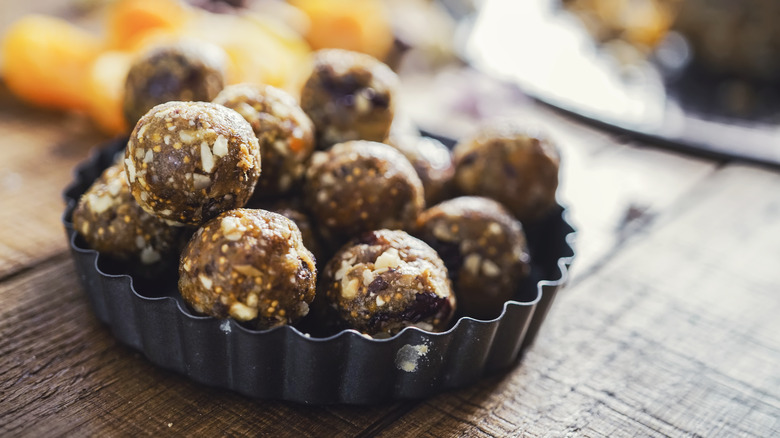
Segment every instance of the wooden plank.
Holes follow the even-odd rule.
[[[0,278],[59,253],[66,249],[59,218],[64,208],[59,194],[70,179],[72,168],[87,156],[88,150],[106,140],[83,115],[42,110],[23,104],[13,97],[0,80],[0,137],[3,141],[2,158],[0,162],[0,234]],[[32,13],[51,15],[67,19],[92,30],[98,30],[96,25],[106,6],[101,2],[88,2],[69,0],[42,0],[33,2],[0,2],[0,37],[15,20]]]
[[[66,247],[63,228],[60,219],[64,206],[61,197],[62,190],[71,180],[72,170],[78,162],[86,158],[90,148],[107,139],[95,132],[94,128],[83,117],[73,114],[63,114],[36,110],[25,106],[12,98],[4,87],[0,86],[0,136],[3,140],[3,158],[0,162],[0,197],[2,204],[0,211],[0,277],[64,251]]]
[[[780,429],[780,327],[780,303],[776,295],[780,279],[778,241],[780,234],[780,174],[754,167],[730,165],[699,184],[640,235],[632,239],[607,265],[558,297],[536,344],[517,369],[485,386],[468,389],[431,399],[383,431],[382,436],[447,436],[451,435],[496,436],[778,436]]]
[[[718,163],[659,149],[629,145],[606,147],[593,154],[584,155],[577,152],[590,140],[571,136],[565,150],[559,194],[561,201],[570,208],[572,222],[578,227],[577,244],[578,263],[572,268],[572,284],[607,262],[624,242],[650,224],[655,218],[688,194],[693,188],[717,169]]]
[[[373,407],[312,407],[280,402],[251,400],[230,392],[211,388],[192,382],[180,375],[154,367],[140,354],[118,343],[106,328],[95,319],[77,282],[69,255],[61,255],[0,285],[0,345],[0,435],[55,436],[67,435],[84,436],[130,436],[163,434],[180,436],[203,435],[253,436],[258,434],[309,436],[354,436],[389,415],[392,420],[404,405],[399,403]]]

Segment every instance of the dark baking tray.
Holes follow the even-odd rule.
[[[277,399],[313,404],[373,404],[392,400],[420,398],[473,383],[483,376],[509,369],[518,362],[523,352],[533,341],[557,292],[564,285],[574,254],[572,246],[574,231],[566,220],[566,210],[561,207],[538,225],[527,229],[529,248],[534,258],[534,281],[524,293],[527,297],[521,301],[508,301],[499,317],[488,322],[462,317],[445,333],[431,333],[415,328],[407,328],[392,338],[380,340],[368,338],[353,330],[346,330],[327,338],[315,338],[289,326],[264,331],[250,330],[230,319],[222,320],[193,314],[179,296],[174,278],[165,275],[151,281],[121,273],[122,268],[84,245],[72,227],[71,216],[79,197],[124,148],[125,139],[118,139],[93,152],[89,159],[76,168],[73,182],[63,192],[66,205],[63,221],[79,278],[95,313],[120,341],[142,352],[155,365],[176,371],[204,384],[229,389],[254,398]]]

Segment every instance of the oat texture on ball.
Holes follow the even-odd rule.
[[[221,318],[229,317],[245,322],[258,329],[266,329],[296,322],[309,312],[309,304],[314,300],[317,275],[312,254],[304,247],[300,231],[292,221],[280,215],[263,210],[247,209],[236,209],[224,213],[208,222],[195,233],[182,253],[179,266],[179,289],[184,299],[196,312]]]
[[[521,223],[496,201],[480,197],[461,197],[445,201],[428,209],[421,214],[418,221],[418,236],[433,247],[443,259],[448,269],[462,314],[469,316],[486,319],[498,317],[505,301],[512,299],[519,289],[521,280],[529,275],[531,265],[525,236]]]
[[[279,196],[300,188],[306,162],[314,149],[314,126],[293,97],[284,91],[268,85],[239,84],[226,87],[213,101],[236,111],[249,122],[258,140],[263,163],[263,173],[258,182],[254,196],[259,199]]]
[[[393,229],[410,229],[424,206],[422,184],[413,167],[401,153],[386,144],[366,141],[351,141],[338,144],[323,152],[314,152],[307,170],[304,194],[306,204],[313,215],[323,236],[330,240],[341,243],[362,232],[384,228]]]
[[[144,53],[132,63],[126,78],[123,109],[126,120],[131,128],[149,110],[156,105],[171,101],[212,101],[225,85],[225,75],[228,59],[226,54],[220,47],[200,41],[181,40],[174,43],[157,46]]]
[[[494,199],[500,202],[524,223],[536,221],[545,216],[556,204],[556,192],[558,184],[559,154],[556,146],[543,135],[529,130],[516,123],[496,123],[483,128],[473,136],[462,139],[455,147],[453,151],[456,169],[454,178],[457,189],[463,195],[483,196]]]
[[[260,174],[261,164],[258,143],[250,125],[236,112],[221,105],[199,102],[169,102],[155,107],[142,117],[131,134],[125,152],[125,167],[132,194],[143,209],[175,224],[199,225],[224,211],[244,206],[252,194]]]
[[[328,263],[322,274],[322,290],[325,300],[346,326],[376,337],[391,336],[406,327],[413,326],[431,331],[440,331],[446,328],[455,310],[455,298],[452,292],[445,265],[433,249],[423,242],[401,230],[378,230],[364,233],[343,247]]]
[[[161,219],[144,211],[137,203],[130,192],[124,168],[120,162],[106,169],[81,197],[72,217],[74,228],[91,248],[116,259],[146,266],[166,261],[173,256],[175,251],[179,246],[181,232],[180,228],[170,226]]]
[[[393,120],[396,90],[398,86],[398,77],[388,66],[368,55],[339,49],[324,49],[315,53],[313,70],[301,92],[301,106],[311,119],[316,127],[318,149],[324,149],[336,143],[360,139],[382,142],[387,137]]]

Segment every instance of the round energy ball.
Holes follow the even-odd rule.
[[[128,261],[145,265],[152,265],[164,260],[179,248],[181,229],[167,225],[163,220],[144,211],[136,202],[130,192],[124,168],[119,162],[106,169],[85,193],[81,197],[72,217],[74,228],[91,248],[119,260]]]
[[[300,231],[292,221],[280,215],[262,210],[236,209],[224,213],[203,225],[190,240],[182,253],[179,268],[179,289],[185,301],[197,312],[221,318],[231,317],[240,321],[252,321],[252,325],[259,329],[266,329],[295,322],[308,313],[310,304],[314,298],[317,273],[312,255],[303,245]]]
[[[314,153],[307,170],[304,188],[304,198],[323,235],[343,241],[362,232],[383,228],[400,229],[412,227],[418,215],[424,207],[422,183],[409,162],[402,154],[386,144],[366,141],[351,141],[335,145],[327,151]]]
[[[497,317],[501,312],[504,302],[512,298],[518,290],[521,280],[530,274],[530,258],[522,225],[502,205],[493,200],[480,197],[460,197],[439,203],[420,214],[418,236],[437,251],[446,264],[461,311],[467,316],[487,319]]]
[[[365,233],[343,247],[328,263],[324,270],[322,283],[326,301],[346,326],[376,337],[391,336],[407,326],[414,326],[431,331],[440,331],[445,329],[454,312],[455,303],[445,265],[433,249],[423,242],[402,231],[385,229]]]
[[[432,205],[447,198],[450,191],[450,185],[455,172],[451,151],[438,140],[428,137],[409,135],[392,135],[387,142],[405,155],[414,167],[423,185],[426,205]]]
[[[325,149],[331,145],[344,141],[361,139],[382,142],[387,136],[393,119],[396,89],[398,85],[397,75],[386,65],[369,55],[340,49],[324,49],[315,53],[313,71],[304,85],[301,94],[301,106],[311,119],[316,127],[318,149]]]
[[[554,144],[543,136],[530,132],[516,124],[507,123],[486,127],[472,137],[461,140],[455,147],[453,151],[456,168],[454,181],[461,194],[488,197],[500,202],[523,222],[531,222],[542,218],[556,203],[555,195],[558,184],[559,154]]]
[[[134,126],[140,118],[156,105],[171,101],[211,101],[225,85],[225,73],[228,60],[226,53],[218,46],[198,41],[182,40],[174,43],[153,48],[134,61],[127,74],[123,104],[124,115],[129,125]]]
[[[304,164],[314,150],[314,128],[312,122],[299,106],[293,97],[284,91],[268,85],[239,84],[226,87],[213,101],[234,110],[249,122],[258,139],[264,168],[255,190],[254,198],[274,196],[284,194],[298,186],[302,179],[305,168]]]
[[[142,117],[131,134],[126,149],[124,162],[132,194],[144,210],[178,224],[199,225],[224,211],[244,206],[251,196],[260,173],[261,164],[258,143],[250,125],[236,112],[220,105],[200,102],[169,102],[155,107]]]

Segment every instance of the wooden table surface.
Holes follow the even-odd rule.
[[[203,436],[644,436],[780,436],[780,198],[780,170],[687,156],[592,129],[497,87],[482,91],[512,102],[477,110],[479,116],[509,116],[544,125],[559,144],[564,155],[560,198],[570,209],[578,230],[577,257],[568,286],[560,293],[535,343],[517,367],[504,374],[485,378],[477,384],[428,399],[365,407],[343,406],[307,406],[284,402],[249,399],[227,391],[209,388],[152,365],[141,354],[118,342],[93,314],[74,271],[60,218],[64,206],[59,195],[71,177],[71,169],[104,139],[80,116],[34,110],[20,103],[0,88],[0,436],[134,436],[138,435]],[[473,73],[461,72],[467,83]]]

